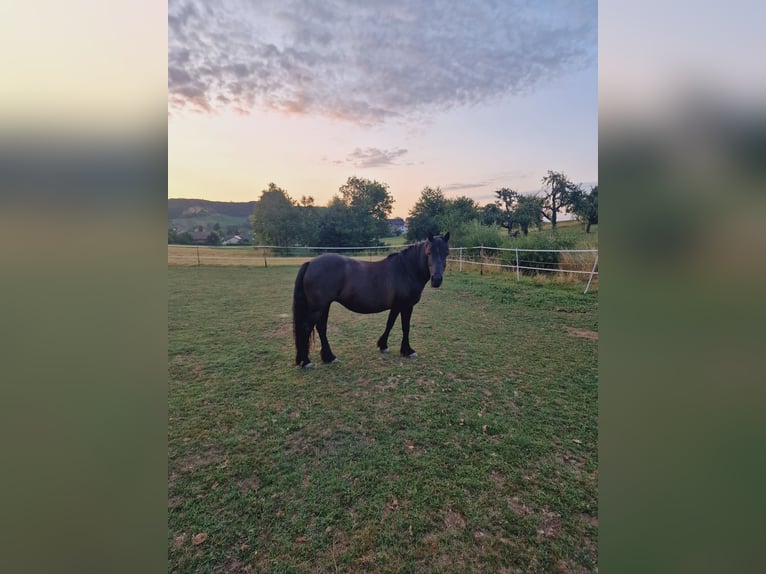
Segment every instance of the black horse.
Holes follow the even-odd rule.
[[[419,301],[424,287],[430,278],[432,287],[437,288],[441,285],[449,249],[449,232],[442,236],[429,235],[427,240],[411,246],[378,262],[365,262],[330,253],[321,255],[302,265],[296,278],[293,301],[293,326],[296,349],[296,364],[303,367],[312,366],[309,356],[310,341],[315,325],[321,341],[321,358],[326,364],[336,360],[327,338],[327,322],[331,303],[336,301],[353,312],[368,314],[390,310],[384,333],[376,343],[381,352],[388,352],[388,337],[397,317],[400,313],[403,335],[400,350],[401,356],[410,357],[417,355],[409,343],[410,320],[414,305]]]

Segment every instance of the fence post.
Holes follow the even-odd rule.
[[[584,291],[584,294],[587,293],[594,275],[596,268],[598,264],[598,253],[596,253],[594,264],[589,278],[588,282]]]
[[[198,266],[200,266],[200,265],[199,247],[198,245],[196,248],[196,252],[197,256]]]
[[[519,273],[519,262],[518,247],[515,248],[516,264],[516,278],[518,282],[520,280]]]
[[[264,261],[264,267],[266,268],[268,267],[267,262],[265,247],[262,248],[262,253]]]
[[[459,271],[462,272],[463,270],[463,249],[461,246],[459,249]]]
[[[483,245],[481,245],[480,248],[480,275],[483,276],[483,270],[484,254]]]

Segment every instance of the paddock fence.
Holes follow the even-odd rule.
[[[550,250],[476,246],[476,247],[451,247],[448,262],[448,270],[461,272],[467,269],[478,269],[481,274],[502,271],[512,273],[518,282],[522,276],[557,276],[570,280],[586,282],[584,293],[588,292],[594,280],[598,278],[598,249]],[[364,247],[308,247],[296,246],[286,247],[265,245],[245,246],[222,246],[168,245],[168,264],[192,266],[207,265],[235,265],[267,267],[271,265],[296,265],[327,252],[340,253],[360,260],[373,261],[381,260],[390,254],[404,249],[407,245]]]

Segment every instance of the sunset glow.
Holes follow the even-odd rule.
[[[494,7],[481,3],[457,3],[449,13],[433,3],[388,2],[376,8],[325,4],[315,7],[265,2],[252,9],[229,2],[210,4],[171,2],[169,6],[169,44],[168,196],[227,201],[255,201],[271,181],[297,199],[309,194],[324,206],[350,175],[386,182],[395,200],[393,215],[405,217],[425,186],[440,187],[449,198],[464,194],[483,204],[494,200],[494,190],[507,186],[522,192],[537,192],[548,169],[559,171],[586,187],[597,183],[596,2],[570,4],[521,2]]]

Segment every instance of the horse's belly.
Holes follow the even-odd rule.
[[[391,307],[384,302],[374,302],[366,301],[352,297],[345,298],[338,298],[337,301],[346,308],[354,312],[362,314],[370,314],[382,312],[390,308]]]

